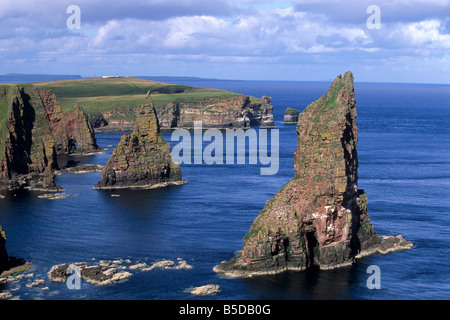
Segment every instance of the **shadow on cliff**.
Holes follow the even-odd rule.
[[[28,94],[22,92],[23,110],[21,110],[19,101],[15,100],[13,104],[13,114],[16,125],[14,134],[11,135],[13,146],[14,144],[13,153],[13,159],[15,160],[10,163],[10,167],[13,172],[17,172],[19,174],[26,174],[30,171],[28,167],[29,161],[29,155],[31,154],[32,138],[32,130],[33,130],[36,117],[35,111],[30,102],[31,98]]]

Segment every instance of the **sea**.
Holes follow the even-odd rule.
[[[294,174],[293,154],[297,144],[296,125],[283,125],[283,115],[287,106],[301,110],[327,92],[331,82],[229,81],[190,79],[175,83],[228,90],[257,97],[272,96],[276,129],[279,134],[279,171],[273,175],[260,175],[263,164],[180,164],[185,185],[149,190],[98,191],[92,188],[100,179],[100,173],[69,174],[64,172],[56,178],[57,185],[62,186],[68,198],[55,200],[37,198],[42,193],[30,191],[0,192],[5,197],[0,200],[0,224],[8,235],[6,244],[9,255],[26,259],[34,266],[27,273],[30,277],[0,286],[0,291],[12,292],[12,299],[33,300],[332,300],[438,300],[450,298],[450,192],[450,85],[432,84],[355,83],[357,108],[359,173],[359,188],[365,190],[369,200],[368,211],[376,233],[383,235],[400,235],[413,243],[412,249],[381,255],[377,254],[359,259],[352,265],[334,270],[309,270],[237,279],[226,277],[213,271],[214,266],[233,257],[242,247],[242,239],[265,204]],[[115,260],[128,258],[131,264],[144,263],[150,265],[158,261],[183,259],[192,269],[127,270],[133,274],[130,278],[105,286],[96,286],[83,281],[76,290],[66,284],[49,281],[47,273],[56,264],[79,262],[97,263],[101,260]],[[98,146],[109,149],[103,153],[71,159],[81,164],[85,163],[106,164],[124,132],[96,133]],[[219,285],[220,291],[213,295],[197,296],[190,293],[192,288],[209,284]],[[378,289],[370,285],[373,266],[378,267]],[[172,141],[172,131],[163,131],[163,138],[173,148],[179,141]],[[37,279],[45,279],[45,285],[30,288],[26,285]]]

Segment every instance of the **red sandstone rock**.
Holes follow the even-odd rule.
[[[366,194],[357,187],[358,177],[357,173],[358,165],[356,146],[357,142],[356,107],[352,73],[348,72],[343,76],[338,76],[331,85],[327,94],[311,104],[300,114],[297,126],[298,142],[294,157],[295,175],[266,205],[254,222],[244,238],[243,248],[239,256],[214,268],[214,270],[232,276],[243,276],[279,272],[286,270],[303,270],[315,265],[322,269],[334,268],[352,263],[356,256],[377,252],[389,252],[387,246],[396,250],[411,248],[412,244],[399,238],[391,242],[376,234],[370,222],[367,210],[368,199]]]

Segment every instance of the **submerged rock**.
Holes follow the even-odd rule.
[[[298,142],[294,157],[295,175],[266,205],[260,213],[243,239],[243,249],[238,256],[215,267],[214,271],[234,277],[242,277],[260,274],[275,273],[287,270],[302,270],[314,266],[324,269],[334,268],[351,264],[358,257],[368,254],[411,248],[412,243],[403,239],[390,237],[384,238],[375,233],[367,212],[368,198],[364,191],[357,188],[358,176],[358,161],[356,147],[357,142],[356,107],[352,73],[348,72],[343,76],[338,76],[331,85],[328,93],[308,106],[299,116],[297,128]]]
[[[145,104],[140,108],[132,134],[123,136],[108,162],[101,172],[101,177],[99,183],[93,188],[98,189],[137,188],[149,188],[183,184],[181,171],[179,165],[173,162],[169,144],[164,141],[161,135],[158,120],[150,95],[148,95]]]

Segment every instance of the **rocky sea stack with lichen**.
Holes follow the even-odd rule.
[[[39,90],[39,95],[44,105],[51,131],[55,139],[55,149],[58,154],[68,154],[88,152],[93,151],[99,148],[96,142],[95,134],[88,117],[81,106],[75,105],[72,111],[63,113],[61,106],[57,101],[54,93],[50,90]]]
[[[382,237],[374,232],[374,228],[370,223],[367,207],[368,198],[364,191],[358,188],[358,161],[356,147],[357,142],[356,107],[352,72],[347,72],[343,77],[339,75],[333,82],[327,94],[309,105],[299,116],[297,127],[298,142],[294,157],[295,175],[266,205],[257,217],[243,240],[243,247],[238,256],[215,267],[214,271],[233,277],[240,277],[281,272],[287,270],[304,270],[313,266],[323,269],[329,269],[352,264],[357,257],[378,252],[385,253],[392,251],[412,248],[412,243],[404,240],[401,236],[391,237]]]
[[[100,181],[94,188],[99,189],[142,188],[153,188],[166,186],[183,184],[181,171],[179,165],[173,162],[169,144],[164,141],[161,135],[157,114],[153,105],[150,94],[148,94],[145,103],[140,107],[132,134],[123,136],[113,154],[102,171]]]
[[[285,124],[297,124],[299,115],[299,111],[295,109],[291,108],[288,107],[285,111],[283,122]]]
[[[0,188],[15,189],[26,188],[49,191],[60,191],[55,182],[54,170],[58,169],[57,154],[62,153],[70,154],[76,151],[90,151],[98,149],[95,139],[95,135],[86,115],[81,108],[76,107],[71,111],[63,113],[60,106],[57,102],[54,94],[51,90],[40,91],[31,85],[1,85],[0,90]]]
[[[55,188],[53,171],[57,166],[55,146],[55,140],[52,134],[46,115],[46,111],[37,90],[31,86],[4,85],[0,87],[0,187],[13,189],[32,185],[37,188],[50,189]]]
[[[8,268],[8,255],[5,244],[6,242],[6,235],[4,231],[0,225],[0,274],[5,270]]]

